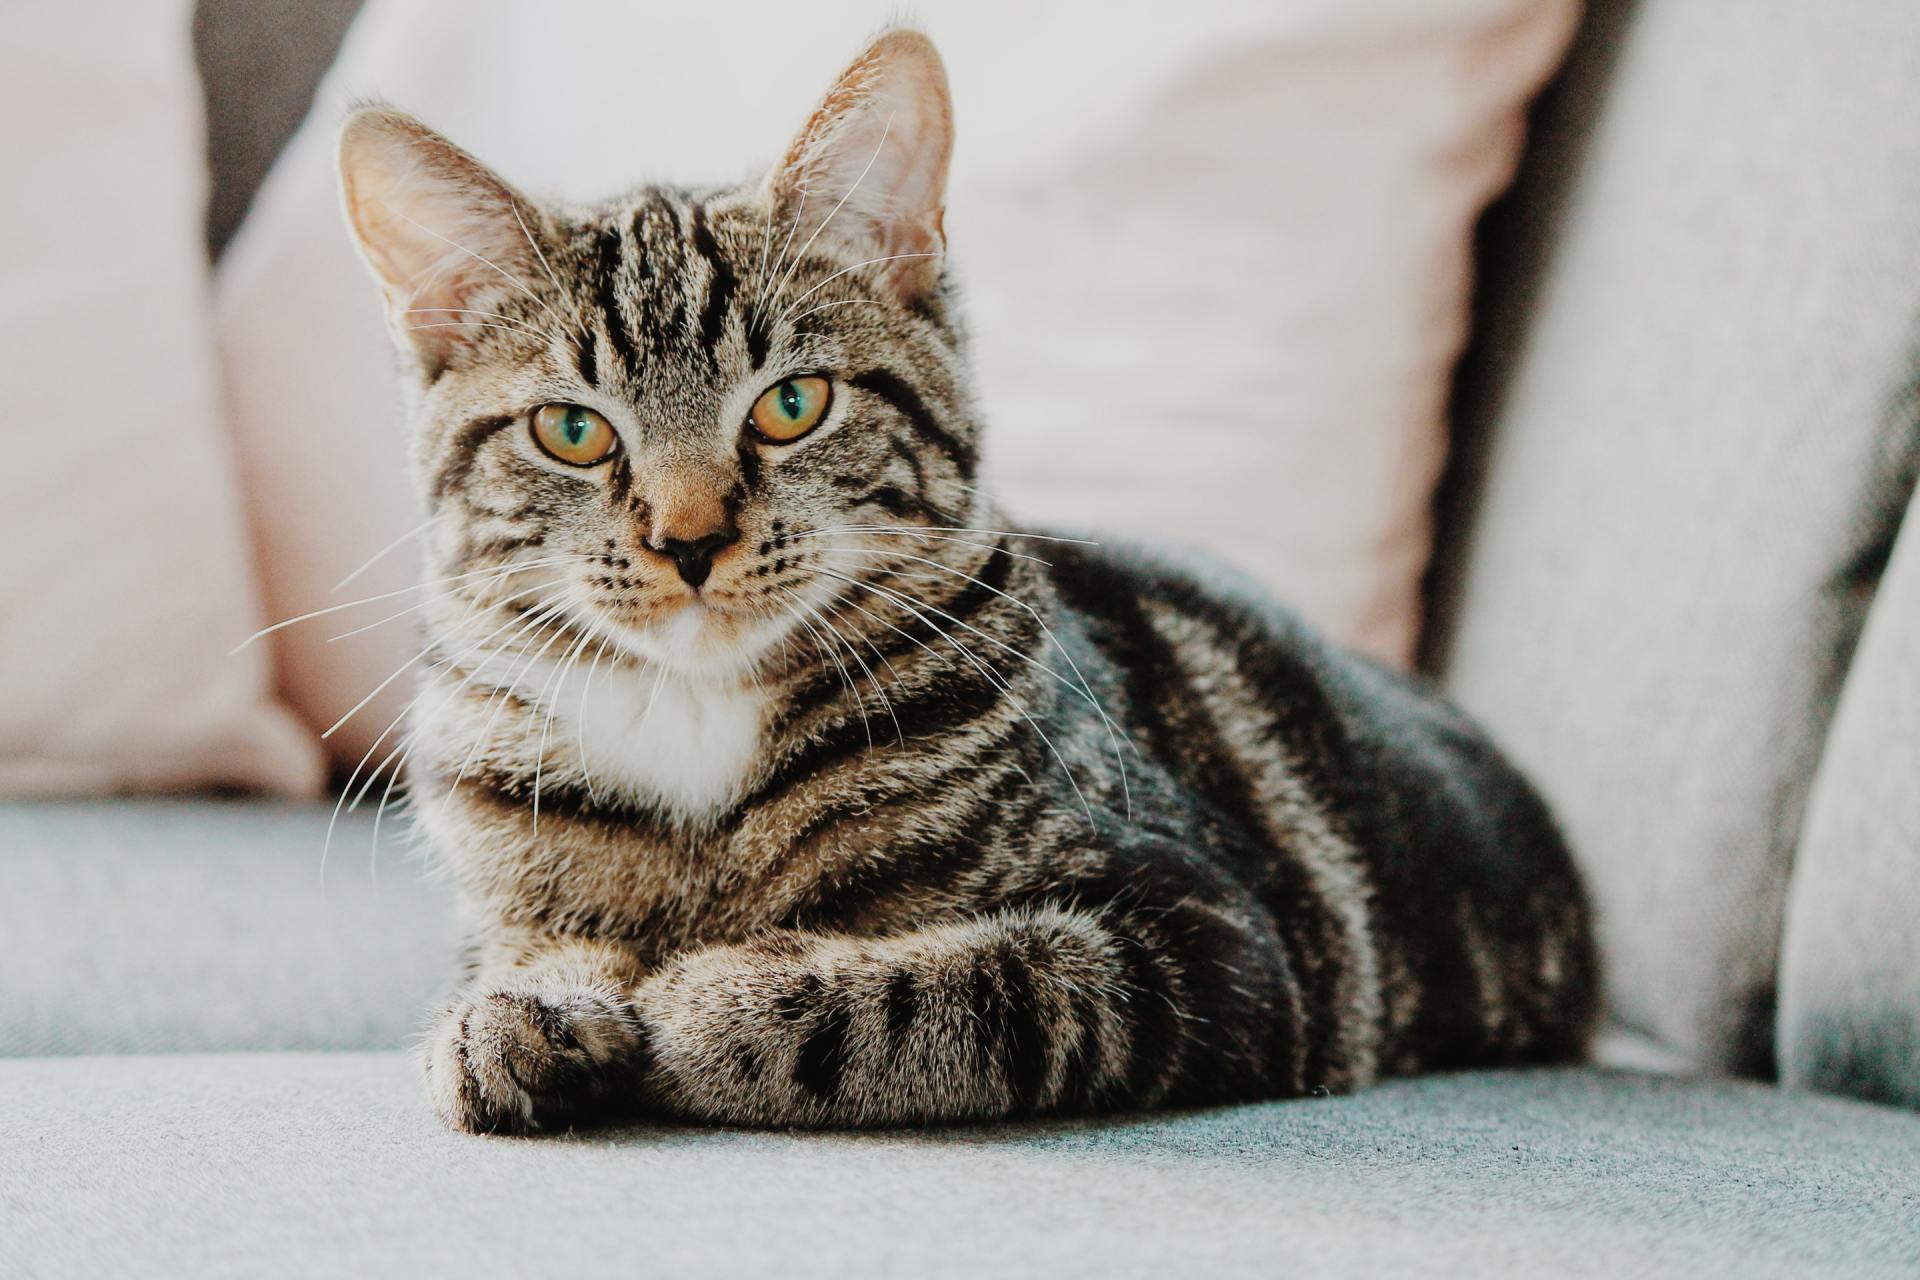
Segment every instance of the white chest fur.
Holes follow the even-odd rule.
[[[580,757],[594,788],[642,802],[660,802],[689,816],[708,813],[736,798],[762,738],[766,711],[764,696],[756,688],[702,681],[652,669],[588,670],[589,663],[578,663],[559,679],[549,701],[554,711],[552,744]]]

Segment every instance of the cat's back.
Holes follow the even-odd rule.
[[[1068,543],[1049,551],[1049,574],[1065,615],[1062,626],[1107,674],[1132,738],[1221,822],[1256,844],[1292,829],[1310,810],[1352,854],[1361,872],[1351,891],[1363,899],[1380,957],[1389,1023],[1383,1066],[1391,1069],[1485,1060],[1489,1033],[1501,1030],[1514,1057],[1561,1057],[1585,1040],[1597,1005],[1597,969],[1582,888],[1568,849],[1543,799],[1482,730],[1427,683],[1335,645],[1243,571],[1195,550],[1148,548],[1102,535],[1098,544]],[[1426,1046],[1421,1061],[1395,1061],[1395,1041]],[[1520,993],[1492,1008],[1485,993],[1496,989]],[[1553,1010],[1551,1027],[1534,1016]]]

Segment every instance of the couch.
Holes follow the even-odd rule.
[[[1423,664],[1542,780],[1578,849],[1599,900],[1615,1020],[1599,1064],[1395,1080],[1360,1095],[1151,1115],[847,1135],[644,1127],[518,1140],[447,1134],[426,1109],[405,1048],[451,972],[458,938],[449,898],[398,827],[350,814],[319,864],[328,808],[219,796],[0,804],[0,1276],[654,1273],[678,1275],[1920,1276],[1920,676],[1920,521],[1908,521],[1920,453],[1920,21],[1901,1],[1595,2],[1563,74],[1536,110],[1534,141],[1514,191],[1484,219],[1475,339],[1459,375]],[[278,100],[240,108],[213,93],[218,240],[294,120],[354,5],[329,0],[271,38],[202,53],[275,65]]]

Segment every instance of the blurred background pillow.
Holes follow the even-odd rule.
[[[946,228],[961,281],[989,427],[987,468],[1017,519],[1089,526],[1206,546],[1240,563],[1334,635],[1394,664],[1409,661],[1417,634],[1432,489],[1445,455],[1445,393],[1467,327],[1472,224],[1511,176],[1529,98],[1553,69],[1574,19],[1574,0],[1298,0],[1278,5],[1205,0],[1181,5],[1085,5],[930,3],[916,15],[944,50],[953,78],[959,134]],[[331,167],[333,129],[350,98],[376,95],[417,113],[531,191],[590,199],[649,180],[732,181],[773,159],[827,81],[887,12],[865,0],[786,5],[638,6],[606,0],[534,8],[498,0],[373,1],[360,14],[308,117],[243,222],[218,279],[218,309],[232,418],[273,613],[286,617],[330,603],[336,580],[421,521],[405,485],[398,406],[379,308],[338,220]],[[405,621],[329,643],[353,624],[296,627],[278,636],[283,690],[314,726],[328,725],[418,649]],[[399,680],[333,740],[337,761],[356,762],[405,701]],[[411,554],[394,554],[354,584],[360,595],[402,588],[413,578]]]
[[[260,609],[228,438],[220,420],[201,233],[205,180],[202,119],[184,2],[129,6],[37,0],[8,8],[8,38],[0,47],[0,155],[5,155],[10,193],[0,214],[0,390],[10,418],[0,488],[9,554],[0,557],[0,796],[224,785],[306,794],[320,783],[319,756],[294,718],[271,700],[265,647],[230,658],[228,651],[258,625]]]

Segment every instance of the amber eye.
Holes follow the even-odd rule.
[[[614,452],[619,439],[603,415],[582,406],[565,404],[549,404],[536,409],[532,418],[532,434],[537,444],[547,453],[559,461],[578,466],[588,466],[603,461]]]
[[[824,417],[831,401],[831,387],[827,378],[816,376],[801,376],[786,379],[768,388],[755,402],[749,414],[749,420],[754,430],[763,438],[774,443],[785,443],[798,439],[817,426]]]

